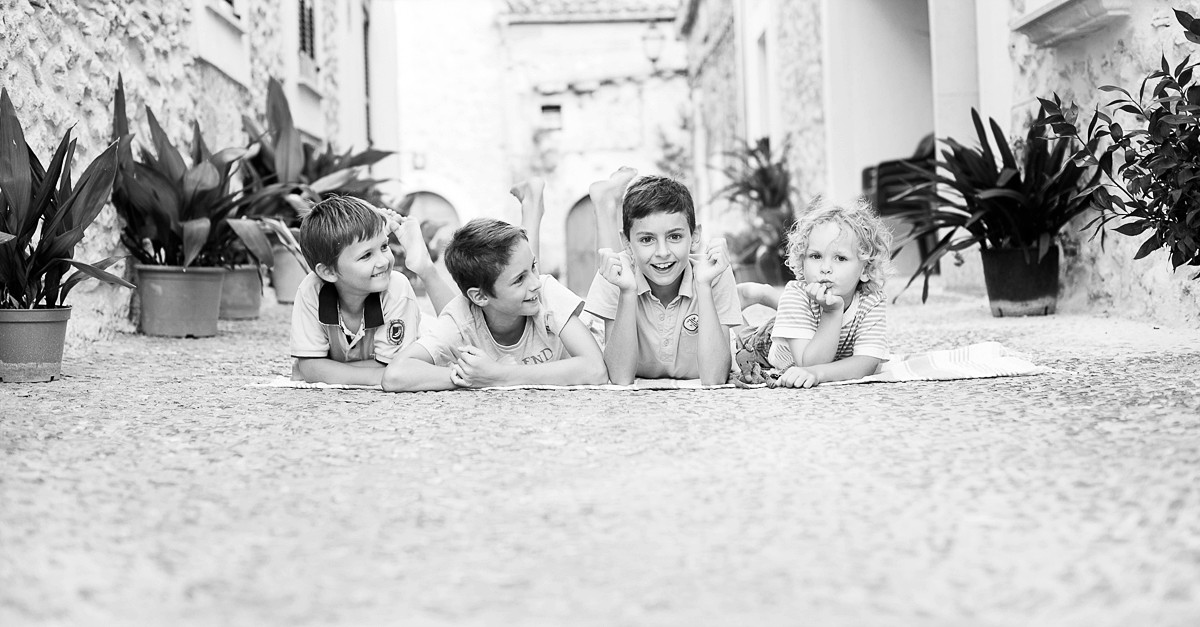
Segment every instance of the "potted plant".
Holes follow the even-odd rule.
[[[1104,226],[1115,219],[1124,222],[1113,230],[1127,236],[1146,236],[1133,258],[1138,260],[1161,248],[1167,250],[1173,270],[1183,265],[1200,266],[1200,82],[1193,80],[1194,66],[1186,60],[1173,66],[1162,55],[1160,66],[1144,78],[1137,99],[1120,86],[1104,85],[1099,90],[1120,94],[1105,108],[1138,116],[1124,125],[1097,107],[1083,135],[1069,116],[1056,93],[1052,100],[1040,99],[1048,114],[1044,123],[1053,136],[1074,139],[1081,147],[1071,158],[1081,166],[1096,166],[1105,184],[1095,183],[1084,190],[1085,199],[1102,213],[1092,222],[1103,243]],[[1174,11],[1189,41],[1200,44],[1200,21],[1184,11]],[[1150,87],[1151,100],[1143,106],[1147,88]],[[1200,271],[1189,278],[1200,278]]]
[[[300,218],[311,204],[331,195],[348,195],[361,198],[376,205],[383,204],[377,186],[382,181],[368,176],[368,168],[393,153],[371,149],[355,153],[351,150],[339,154],[328,143],[321,152],[303,140],[293,121],[288,100],[279,81],[273,78],[268,83],[266,130],[249,117],[243,117],[243,126],[250,139],[243,170],[246,193],[238,202],[242,214],[254,218],[272,218],[282,221],[297,237]],[[291,303],[299,283],[307,273],[307,267],[298,249],[292,252],[286,242],[277,238],[274,251],[278,256],[272,270],[272,280],[279,303]]]
[[[897,214],[913,223],[913,229],[894,246],[898,250],[933,234],[938,244],[922,253],[920,263],[905,288],[919,276],[924,276],[922,300],[927,299],[929,275],[943,255],[979,245],[991,310],[995,317],[1053,314],[1057,305],[1059,251],[1054,238],[1068,222],[1088,209],[1088,200],[1078,192],[1098,179],[1069,158],[1068,142],[1044,138],[1039,134],[1042,112],[1030,127],[1024,141],[1019,144],[1020,161],[995,120],[988,120],[997,149],[993,150],[979,113],[972,108],[972,117],[980,146],[968,147],[945,137],[940,157],[930,162],[911,162],[907,164],[924,182],[911,186],[894,199],[920,201],[930,208]]]
[[[742,207],[748,214],[751,228],[757,236],[758,244],[752,256],[762,281],[778,285],[788,281],[790,273],[786,264],[786,234],[794,223],[793,202],[794,193],[788,162],[790,141],[785,140],[783,148],[778,155],[773,154],[768,137],[762,137],[752,145],[744,141],[739,149],[723,153],[731,160],[721,171],[728,183],[714,194],[714,198],[723,198]]]
[[[258,222],[235,219],[236,201],[242,192],[230,190],[234,165],[247,153],[244,148],[234,147],[211,153],[202,138],[198,124],[193,123],[192,164],[188,166],[147,105],[146,109],[153,150],[141,146],[139,159],[134,160],[129,140],[123,141],[118,156],[118,174],[113,189],[113,202],[123,222],[122,241],[140,264],[136,266],[140,297],[139,330],[150,335],[206,337],[216,335],[223,283],[228,270],[243,251],[260,264],[270,265],[272,259],[270,246]],[[119,76],[114,103],[114,138],[130,138],[122,81]]]
[[[116,174],[118,145],[114,143],[92,161],[74,183],[71,172],[76,143],[68,129],[45,168],[27,142],[7,91],[0,89],[0,382],[50,381],[60,377],[66,327],[72,310],[64,302],[75,284],[92,277],[112,284],[133,287],[129,282],[104,270],[123,257],[115,256],[90,265],[73,259],[74,249],[107,201]],[[77,270],[65,277],[70,267]]]

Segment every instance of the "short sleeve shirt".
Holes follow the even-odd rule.
[[[880,294],[865,295],[856,293],[844,315],[834,360],[840,360],[853,355],[863,355],[885,359],[889,356],[886,335],[886,298]],[[780,299],[772,335],[772,344],[768,360],[772,366],[782,369],[795,365],[795,360],[786,339],[810,339],[814,337],[821,314],[821,304],[806,292],[798,281],[790,281],[785,287]]]
[[[456,360],[451,349],[468,344],[482,350],[490,358],[501,363],[529,365],[554,361],[569,356],[560,338],[560,334],[573,315],[577,316],[582,309],[583,301],[550,275],[542,275],[539,296],[541,307],[536,315],[527,317],[523,334],[518,342],[510,346],[502,345],[496,342],[487,325],[483,309],[472,303],[464,295],[457,296],[446,305],[441,314],[417,343],[428,351],[437,366],[446,366]]]
[[[405,347],[416,339],[421,316],[416,296],[408,279],[401,273],[392,271],[388,291],[368,295],[364,304],[363,318],[359,333],[350,335],[344,329],[339,315],[338,294],[335,284],[325,282],[311,272],[304,278],[298,288],[293,307],[290,349],[293,357],[329,358],[341,362],[372,360],[387,363]]]
[[[679,294],[669,303],[663,303],[651,292],[649,282],[641,272],[636,273],[637,306],[636,321],[638,348],[636,376],[644,378],[666,378],[693,379],[699,377],[699,361],[697,355],[699,346],[699,307],[696,297],[696,283],[690,262],[685,268]],[[716,311],[721,324],[731,327],[741,324],[741,306],[732,269],[726,269],[713,284],[712,291]],[[620,290],[597,273],[594,278],[587,297],[586,311],[606,320],[615,320]]]

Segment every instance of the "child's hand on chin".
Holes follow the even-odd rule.
[[[819,377],[814,373],[807,369],[797,366],[792,366],[787,369],[779,378],[777,385],[779,387],[808,388],[813,387],[819,384]]]
[[[636,282],[631,254],[626,251],[616,252],[609,248],[602,248],[597,251],[600,257],[599,268],[600,274],[609,282],[624,291],[631,291],[636,289]]]
[[[702,284],[710,285],[730,266],[725,238],[716,238],[710,241],[702,254],[692,254],[688,256],[693,264],[693,270],[695,279]]]
[[[832,292],[832,287],[830,283],[824,282],[814,282],[805,284],[803,289],[819,303],[823,309],[830,311],[843,310],[845,306],[845,300],[840,296]]]

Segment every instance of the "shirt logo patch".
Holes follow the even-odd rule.
[[[393,345],[401,345],[405,336],[405,322],[400,319],[394,319],[388,322],[388,331],[387,335],[389,343]]]
[[[683,329],[690,335],[697,334],[699,326],[698,319],[698,314],[694,313],[685,317],[683,324]]]

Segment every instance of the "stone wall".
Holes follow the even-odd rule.
[[[284,19],[278,3],[270,0],[247,0],[246,6],[251,66],[249,86],[243,86],[194,55],[192,48],[193,0],[133,0],[118,2],[102,0],[40,0],[36,5],[28,0],[0,0],[0,80],[10,93],[28,140],[45,162],[62,134],[72,124],[78,142],[76,167],[80,169],[108,145],[112,127],[112,103],[118,72],[124,77],[128,113],[136,145],[149,135],[144,108],[148,104],[172,140],[185,151],[191,140],[191,120],[198,120],[210,149],[244,144],[241,116],[246,113],[262,119],[268,76],[282,77]],[[110,337],[118,331],[132,332],[135,325],[127,319],[132,292],[87,280],[72,292],[69,303],[74,309],[68,332],[68,344]],[[109,206],[100,214],[76,252],[76,259],[91,261],[122,253],[116,212]],[[321,0],[326,59],[336,59],[337,48],[333,40],[339,13],[337,0]],[[336,136],[337,71],[322,72],[329,137]]]
[[[1036,103],[1035,98],[1057,92],[1063,100],[1078,103],[1085,125],[1093,108],[1111,100],[1111,95],[1096,89],[1107,83],[1124,87],[1135,94],[1146,74],[1158,67],[1162,54],[1174,64],[1200,52],[1200,47],[1187,42],[1171,10],[1182,3],[1166,0],[1139,0],[1131,4],[1131,17],[1099,32],[1052,47],[1035,47],[1025,36],[1013,33],[1012,42],[1015,90],[1013,129],[1024,128]],[[1200,320],[1200,282],[1189,279],[1197,268],[1185,266],[1172,273],[1166,252],[1160,251],[1138,261],[1132,258],[1145,237],[1128,237],[1109,231],[1103,240],[1079,229],[1095,215],[1088,215],[1065,229],[1062,307],[1066,310],[1110,311],[1121,316],[1144,316],[1166,323],[1194,323]],[[1124,122],[1127,130],[1138,123],[1132,118]]]
[[[793,174],[802,205],[816,195],[826,193],[826,135],[823,85],[821,0],[798,0],[779,3],[779,39],[780,97],[783,129],[792,136],[792,149],[789,156]]]

